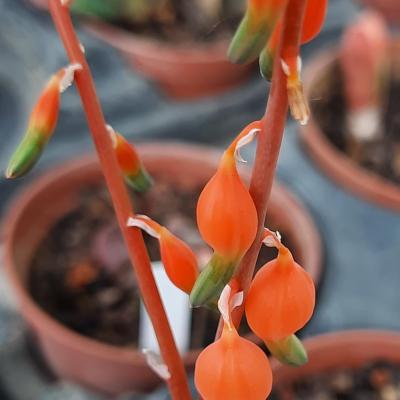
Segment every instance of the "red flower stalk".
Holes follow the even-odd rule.
[[[276,24],[283,14],[289,0],[248,0],[246,12],[232,40],[230,47],[228,51],[228,55],[231,61],[237,63],[243,63],[250,62],[257,59],[273,31]]]
[[[243,292],[237,293],[227,284],[221,295],[218,305],[224,321],[224,326],[221,337],[215,342],[204,349],[197,359],[195,367],[195,385],[204,400],[218,400],[222,399],[239,400],[247,399],[256,400],[265,400],[270,393],[272,386],[272,374],[268,359],[265,354],[260,348],[250,341],[240,337],[231,320],[231,310],[241,304],[243,300]]]
[[[214,254],[209,262],[202,272],[191,294],[192,305],[197,306],[216,300],[219,296],[222,290],[232,277],[237,265],[255,238],[258,222],[256,210],[252,199],[247,189],[239,176],[236,165],[236,159],[240,159],[239,149],[252,140],[260,128],[260,120],[250,124],[241,132],[224,153],[216,173],[207,184],[200,195],[197,206],[197,221],[200,232],[203,238],[214,250]]]
[[[293,117],[301,123],[306,124],[309,118],[309,110],[308,103],[304,96],[302,86],[300,75],[301,71],[301,63],[299,55],[299,47],[287,44],[283,47],[282,54],[282,63],[283,69],[287,77],[287,87],[290,107]],[[306,43],[313,39],[320,32],[325,18],[327,7],[327,0],[308,0],[306,4],[305,14],[300,39],[300,44]],[[281,21],[277,25],[270,40],[267,43],[260,55],[260,68],[262,76],[267,80],[271,80],[275,56],[281,33],[282,27]]]
[[[301,356],[299,352],[291,346],[299,345],[292,335],[306,324],[312,316],[315,305],[315,288],[311,277],[300,265],[295,262],[289,250],[281,243],[279,238],[270,231],[265,230],[264,244],[278,249],[278,257],[264,265],[257,273],[250,286],[245,305],[245,310],[248,323],[255,334],[265,341],[270,348],[276,347],[280,351],[287,347],[286,351],[294,351],[296,357]],[[306,361],[300,357],[293,360],[286,354],[292,364],[300,364]]]
[[[31,113],[26,133],[13,155],[9,163],[5,174],[7,179],[21,177],[31,170],[40,157],[47,143],[51,137],[55,129],[58,118],[60,106],[60,94],[70,86],[73,80],[75,71],[81,69],[80,64],[74,64],[61,69],[55,74],[51,76],[35,105]]]
[[[160,225],[146,216],[142,215],[136,215],[128,220],[128,226],[140,228],[159,241],[161,258],[163,264],[168,277],[174,285],[189,295],[199,274],[196,257],[188,245],[174,235],[166,228]]]
[[[127,141],[122,135],[114,131],[112,127],[108,126],[109,131],[112,139],[113,145],[119,166],[123,174],[126,183],[131,187],[139,192],[143,192],[149,189],[153,183],[153,181],[143,165],[137,152],[134,146]]]

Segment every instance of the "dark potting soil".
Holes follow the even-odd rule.
[[[354,152],[354,139],[351,139],[346,126],[346,117],[347,111],[344,93],[344,83],[339,63],[335,63],[317,80],[310,97],[310,105],[315,119],[321,130],[336,148],[354,160],[358,164],[379,175],[396,183],[400,183],[400,80],[398,66],[393,66],[388,85],[383,96],[385,100],[381,110],[382,136],[368,143],[358,141],[356,145],[358,150]]]
[[[113,24],[130,32],[175,44],[206,43],[221,39],[230,39],[239,22],[244,10],[244,3],[238,0],[143,0],[145,6],[141,8],[141,12],[134,12],[131,17],[127,12],[118,13],[106,19]]]
[[[275,388],[269,400],[379,400],[400,400],[400,366],[391,364],[384,361],[378,361],[357,370],[343,369],[327,374],[316,375],[305,378],[280,388]]]
[[[115,219],[108,194],[103,187],[94,186],[87,188],[80,193],[79,205],[68,213],[53,226],[38,248],[33,258],[30,279],[30,290],[35,301],[54,318],[70,328],[84,335],[110,344],[137,347],[140,305],[135,278],[120,234]],[[199,236],[195,222],[195,208],[198,197],[202,188],[178,190],[163,182],[159,182],[145,195],[133,194],[137,212],[149,215],[187,242],[196,253],[204,265],[211,253]],[[199,348],[213,341],[219,318],[217,313],[204,309],[193,309],[192,314],[192,330],[190,348]],[[157,241],[144,234],[150,256],[153,261],[160,259]],[[260,255],[259,266],[276,256],[274,249],[264,248]]]

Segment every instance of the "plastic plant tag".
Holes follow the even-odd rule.
[[[170,379],[171,375],[166,364],[165,365],[160,355],[151,350],[145,348],[142,351],[146,358],[146,361],[150,368],[161,378],[165,380],[166,380]]]
[[[177,289],[170,281],[161,262],[153,262],[153,272],[167,315],[178,349],[182,354],[186,352],[189,345],[191,314],[187,294]],[[159,352],[159,347],[151,322],[143,303],[141,303],[140,315],[139,338],[139,347],[150,350],[155,352]]]

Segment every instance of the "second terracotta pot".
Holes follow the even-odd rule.
[[[51,170],[25,189],[11,204],[7,212],[3,227],[5,238],[5,263],[7,274],[20,306],[21,313],[33,332],[44,355],[50,366],[60,377],[74,381],[109,394],[118,394],[129,391],[144,391],[152,389],[161,381],[147,366],[141,352],[105,344],[81,335],[62,325],[40,308],[32,298],[27,288],[27,282],[30,271],[32,257],[40,243],[51,227],[67,213],[77,206],[81,190],[89,184],[101,182],[103,178],[95,156],[81,158]],[[206,183],[215,171],[221,153],[204,147],[163,143],[139,146],[145,165],[154,177],[178,187],[194,188]],[[269,205],[268,224],[276,226],[286,233],[288,242],[291,243],[298,260],[310,273],[317,283],[319,279],[321,270],[321,246],[320,239],[311,217],[298,201],[281,186],[275,183]],[[200,349],[189,352],[184,356],[185,364],[188,370],[192,369]],[[250,170],[244,169],[244,175],[248,180]]]
[[[376,173],[368,170],[358,164],[343,152],[336,148],[327,137],[314,117],[311,116],[309,123],[300,130],[302,139],[308,150],[311,156],[322,170],[337,183],[352,192],[364,199],[374,202],[383,207],[389,208],[396,211],[400,211],[400,186]],[[333,68],[338,62],[338,49],[331,49],[320,54],[308,63],[304,71],[304,88],[306,95],[312,103],[315,99],[327,96],[327,83],[335,72]]]
[[[295,382],[303,379],[324,374],[334,373],[344,369],[357,369],[377,361],[385,361],[396,364],[400,364],[400,334],[395,332],[374,330],[357,330],[355,331],[344,331],[320,335],[306,339],[304,343],[308,353],[309,359],[307,364],[299,368],[294,368],[280,364],[274,360],[273,362],[274,384],[276,388],[286,388]],[[290,398],[285,397],[285,399],[290,400]]]

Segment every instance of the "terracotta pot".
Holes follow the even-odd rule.
[[[117,49],[134,69],[139,71],[144,75],[153,80],[169,95],[176,98],[193,98],[217,94],[239,85],[249,78],[250,73],[254,68],[254,64],[242,65],[236,65],[229,62],[226,55],[229,41],[218,41],[208,44],[177,45],[164,43],[157,40],[132,34],[110,24],[96,23],[87,24],[86,28],[93,34]]]
[[[60,377],[72,380],[110,394],[117,394],[128,391],[141,391],[153,389],[160,381],[146,365],[141,352],[120,348],[102,343],[83,336],[62,325],[41,309],[34,301],[26,288],[32,256],[48,231],[56,222],[77,205],[80,191],[89,184],[101,181],[102,176],[95,156],[86,156],[53,169],[29,186],[12,202],[3,225],[5,237],[5,260],[6,270],[20,306],[22,315],[34,333],[45,357],[52,368]],[[140,146],[143,161],[152,175],[176,185],[195,187],[206,182],[215,171],[221,153],[204,147],[179,144],[154,144]],[[273,189],[270,204],[269,220],[279,226],[289,236],[288,240],[293,246],[299,262],[310,272],[316,282],[319,280],[321,269],[321,245],[318,233],[310,216],[294,197],[278,184]],[[185,364],[189,370],[193,368],[195,360],[200,350],[190,352],[184,356]],[[245,170],[245,175],[249,176],[249,171]]]
[[[354,369],[360,368],[372,362],[382,360],[397,364],[400,364],[400,334],[395,332],[374,330],[360,330],[358,331],[345,331],[319,335],[305,340],[304,344],[308,352],[309,358],[309,362],[305,365],[299,368],[294,368],[282,365],[274,360],[272,365],[274,376],[274,384],[276,388],[288,386],[298,380],[315,375],[323,374],[349,368]]]
[[[373,8],[383,14],[388,21],[396,23],[400,22],[400,2],[397,0],[359,0],[360,3],[367,7]]]
[[[309,123],[300,130],[302,139],[308,150],[311,156],[322,170],[339,185],[354,193],[360,197],[396,211],[400,211],[400,186],[381,176],[362,167],[342,152],[336,148],[321,130],[315,119],[311,116]],[[318,96],[318,84],[324,81],[324,77],[331,71],[333,64],[337,62],[337,50],[332,49],[320,54],[307,65],[304,72],[304,89],[307,97],[311,99],[313,97]]]
[[[241,84],[249,78],[251,72],[254,68],[254,64],[244,65],[236,65],[228,62],[226,54],[229,41],[220,40],[209,44],[201,44],[193,43],[186,45],[176,45],[162,42],[157,40],[134,34],[110,24],[101,22],[84,23],[87,30],[119,51],[133,69],[139,71],[144,75],[154,81],[169,95],[175,98],[194,98],[218,94]],[[47,9],[47,0],[29,0],[38,8]]]

